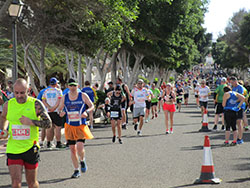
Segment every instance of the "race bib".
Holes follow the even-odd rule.
[[[114,118],[118,118],[119,116],[119,112],[117,111],[111,111],[110,117]]]
[[[68,112],[68,117],[69,121],[80,121],[81,118],[79,112]]]
[[[15,140],[26,140],[30,139],[30,126],[26,125],[12,125],[12,138]]]

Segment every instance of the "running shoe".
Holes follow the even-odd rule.
[[[65,145],[61,143],[60,143],[56,145],[56,148],[61,149],[66,148],[66,145]]]
[[[47,149],[52,150],[55,146],[50,142],[48,143],[47,144]]]
[[[157,112],[156,114],[155,112],[155,118],[159,117],[158,116]]]
[[[228,147],[229,146],[229,142],[224,142],[223,146]]]
[[[244,127],[245,131],[248,131],[250,129],[248,128],[250,127],[246,126]]]
[[[147,119],[146,118],[145,123],[148,123],[150,121]]]
[[[166,134],[169,134],[170,133],[168,129],[166,130]]]
[[[114,143],[116,139],[116,136],[113,136],[112,141]]]
[[[138,136],[142,136],[142,135],[141,131],[138,131],[137,134]]]
[[[81,172],[84,173],[87,171],[87,165],[85,160],[80,162],[81,168]]]
[[[217,131],[215,130],[217,130],[217,125],[214,125],[213,130]]]
[[[170,134],[173,134],[173,128],[170,128]]]
[[[72,176],[70,177],[73,178],[79,178],[81,175],[79,171],[80,170],[75,170]]]
[[[154,119],[154,117],[153,115],[151,119]]]
[[[126,130],[127,128],[126,124],[124,124],[121,126],[123,127],[121,128]]]
[[[135,132],[137,130],[138,124],[139,123],[135,123],[134,128]]]
[[[233,141],[230,145],[231,146],[236,146],[237,144],[237,143]]]
[[[224,132],[225,128],[224,125],[222,125],[221,130],[223,130]]]
[[[237,139],[237,144],[243,144],[244,143],[243,139]]]
[[[92,124],[91,126],[90,124],[90,129],[93,130],[94,129]]]
[[[122,141],[119,137],[119,143],[122,144],[124,143]]]
[[[40,148],[44,148],[44,141],[42,141],[39,143],[40,147]]]

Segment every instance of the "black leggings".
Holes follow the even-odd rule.
[[[230,110],[226,110],[224,113],[224,117],[226,125],[226,131],[230,131],[230,129],[231,127],[233,131],[236,131],[237,130],[236,126],[237,116],[237,112]]]

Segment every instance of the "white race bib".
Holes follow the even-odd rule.
[[[111,113],[110,117],[114,118],[118,118],[119,116],[119,112],[117,111],[111,111]]]
[[[26,125],[12,125],[12,138],[15,140],[26,140],[30,139],[30,126]]]
[[[81,119],[79,112],[68,112],[68,117],[69,121],[72,121],[70,122],[74,121],[73,122],[78,121],[82,120]]]

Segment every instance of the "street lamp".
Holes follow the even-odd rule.
[[[12,17],[13,20],[12,25],[12,31],[13,49],[13,63],[12,76],[13,82],[14,84],[18,77],[18,71],[17,54],[17,48],[16,50],[17,44],[17,36],[16,25],[17,21],[20,16],[24,5],[21,0],[12,0],[12,2],[9,7],[8,12],[9,12],[9,16]]]

